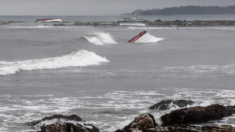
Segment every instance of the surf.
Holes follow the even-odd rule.
[[[117,44],[117,43],[112,37],[109,33],[98,32],[96,33],[90,33],[82,37],[84,38],[89,42],[96,45],[112,44]]]
[[[39,59],[26,60],[20,61],[14,61],[10,62],[4,61],[0,61],[0,75],[7,75],[14,74],[20,71],[42,70],[51,69],[56,69],[70,67],[84,67],[94,65],[100,65],[101,63],[110,62],[104,57],[102,57],[92,52],[85,50],[76,50],[68,54],[56,57]]]

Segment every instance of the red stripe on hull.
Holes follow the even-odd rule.
[[[147,32],[145,31],[144,31],[139,34],[135,36],[135,37],[128,41],[129,42],[135,42],[137,40]]]

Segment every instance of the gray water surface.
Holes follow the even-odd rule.
[[[211,104],[231,105],[235,105],[235,91],[234,87],[235,73],[235,46],[234,42],[235,38],[235,27],[183,27],[178,29],[173,27],[91,27],[87,26],[77,27],[56,27],[41,24],[23,23],[24,24],[0,25],[0,131],[12,132],[33,131],[37,130],[39,126],[31,127],[26,125],[25,123],[56,114],[66,114],[64,115],[76,114],[86,121],[95,125],[102,131],[114,131],[122,128],[127,125],[137,116],[143,113],[152,113],[159,124],[160,122],[160,116],[178,108],[173,106],[170,110],[165,111],[149,110],[148,107],[155,103],[164,99],[189,99],[197,102],[192,106],[207,106]],[[127,41],[143,30],[158,38],[164,38],[164,40],[157,43],[138,44],[134,43],[127,43]],[[103,45],[98,45],[88,41],[85,36],[93,37],[103,42]],[[218,123],[233,124],[234,116],[215,122]],[[74,58],[79,58],[82,62],[77,65],[77,60],[73,61]],[[29,18],[28,22],[34,19]]]

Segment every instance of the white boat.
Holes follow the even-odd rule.
[[[46,19],[38,19],[34,22],[41,23],[49,23],[52,22],[50,23],[55,22],[60,22],[61,24],[62,20],[58,18],[48,18]]]
[[[143,22],[146,20],[141,19],[137,19],[137,16],[139,15],[135,15],[133,14],[132,18],[128,18],[124,17],[124,21],[118,21],[117,25],[118,24],[120,26],[145,26],[147,25]]]
[[[121,26],[147,26],[142,22],[128,21],[129,22],[125,21],[122,21],[124,22],[118,22],[118,25]]]

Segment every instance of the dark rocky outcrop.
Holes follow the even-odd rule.
[[[154,115],[148,114],[145,114],[141,115],[138,117],[128,125],[126,126],[121,130],[114,131],[117,132],[128,131],[132,129],[140,129],[138,130],[153,128],[157,126],[157,125],[153,116]]]
[[[194,102],[190,100],[174,100],[176,101],[172,100],[165,100],[161,101],[149,107],[149,109],[154,109],[165,110],[169,109],[169,104],[173,103],[173,104],[178,106],[179,107],[185,107],[185,106],[193,104]]]
[[[80,124],[76,124],[76,125],[71,123],[59,122],[57,122],[57,123],[45,126],[44,124],[41,128],[41,131],[39,132],[99,132],[99,129],[98,129],[92,125],[88,125],[84,126]]]
[[[59,115],[55,115],[48,117],[46,117],[40,120],[29,122],[31,123],[26,123],[30,125],[35,125],[41,122],[46,120],[59,119],[71,120],[78,121],[82,121],[82,119],[78,116],[75,114],[69,115],[71,116],[66,116],[58,114]]]
[[[230,125],[211,126],[201,126],[203,127],[197,126],[193,126],[186,125],[182,126],[160,126],[153,128],[141,130],[137,129],[131,129],[127,131],[130,132],[233,132],[235,131],[235,127],[234,127]],[[119,131],[116,131],[116,132],[120,132]],[[124,131],[120,131],[121,132],[122,132]]]
[[[178,125],[191,124],[196,123],[200,123],[207,122],[207,121],[220,119],[224,117],[228,116],[234,113],[235,113],[235,109],[233,108],[226,107],[221,105],[210,105],[212,106],[203,107],[197,106],[199,107],[194,107],[181,109],[173,111],[171,113],[161,116],[161,120],[163,121],[163,126]]]
[[[46,117],[38,121],[34,121],[26,124],[34,125],[33,126],[38,124],[41,123],[46,120],[51,120],[56,119],[58,120],[54,123],[49,125],[44,125],[40,126],[41,130],[40,132],[99,132],[99,129],[94,126],[90,124],[86,124],[81,122],[83,120],[80,117],[75,114],[69,116],[59,115],[54,115],[50,117]],[[76,121],[75,123],[71,123],[71,121]],[[64,119],[64,121],[63,121],[59,119]]]

